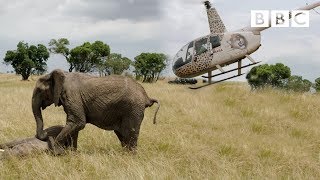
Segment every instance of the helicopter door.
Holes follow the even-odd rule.
[[[201,39],[200,39],[195,42],[195,62],[197,59],[197,57],[204,53],[208,51],[208,38],[206,37]]]
[[[194,53],[194,42],[191,42],[188,46],[187,52],[186,55],[186,60],[187,62],[191,62],[194,56],[193,57]]]
[[[221,45],[220,41],[219,36],[211,36],[210,39],[211,49],[213,49],[217,47],[221,46]]]

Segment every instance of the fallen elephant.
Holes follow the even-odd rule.
[[[51,149],[50,145],[49,140],[45,141],[40,140],[35,137],[31,138],[21,139],[2,144],[0,144],[0,159],[4,159],[9,157],[11,156],[20,157],[37,153],[43,152],[47,152]],[[60,133],[63,128],[63,126],[53,126],[43,130],[47,132],[48,136],[50,139],[55,138]],[[66,149],[70,147],[74,147],[73,140],[75,138],[70,135],[69,135],[66,141],[62,144],[61,145],[63,149]]]

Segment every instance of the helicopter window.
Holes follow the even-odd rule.
[[[180,58],[178,58],[175,62],[173,66],[173,69],[177,69],[184,65],[185,64],[186,64],[183,60],[181,56]]]
[[[191,42],[188,47],[187,53],[186,56],[186,62],[191,62],[193,55],[194,47],[193,46],[193,42]]]
[[[195,41],[195,45],[196,55],[199,55],[207,51],[208,50],[207,43],[207,38],[202,38],[204,39],[201,39],[196,42]]]
[[[220,46],[221,45],[220,40],[218,36],[211,36],[210,38],[211,48],[213,49]]]

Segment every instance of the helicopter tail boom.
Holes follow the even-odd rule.
[[[223,33],[227,31],[225,26],[222,20],[217,11],[214,7],[212,7],[211,3],[208,1],[204,1],[204,4],[206,8],[207,12],[208,19],[210,31],[212,33]]]

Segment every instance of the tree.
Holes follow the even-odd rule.
[[[79,72],[89,72],[96,68],[103,63],[103,59],[109,55],[110,53],[110,49],[108,45],[100,41],[96,41],[92,44],[86,41],[83,45],[76,47],[70,51],[70,57],[69,62],[73,64],[75,70]]]
[[[39,46],[31,45],[29,48],[29,56],[33,61],[35,66],[33,71],[32,74],[34,74],[41,75],[45,73],[47,69],[47,65],[46,63],[50,55],[48,50],[45,45],[39,44],[37,45]]]
[[[111,53],[107,58],[105,62],[105,68],[109,75],[110,74],[118,74],[118,75],[122,74],[125,70],[129,69],[129,68],[132,63],[132,62],[129,58],[125,57],[121,57],[123,56],[120,54],[115,53]]]
[[[50,48],[49,49],[50,52],[56,54],[60,54],[64,56],[67,62],[68,62],[70,66],[69,68],[69,72],[72,72],[74,68],[74,66],[73,62],[70,61],[70,51],[68,47],[66,46],[70,45],[69,40],[65,38],[61,38],[57,40],[55,39],[51,39],[49,43]]]
[[[135,72],[137,77],[142,76],[143,78],[143,82],[151,82],[155,80],[157,81],[162,70],[164,70],[166,66],[166,62],[167,58],[164,54],[160,53],[141,53],[141,54],[135,57],[134,68],[135,66]]]
[[[284,87],[285,83],[286,80],[291,76],[291,72],[290,68],[281,63],[276,63],[278,64],[272,65],[265,64],[259,66],[253,67],[247,75],[246,78],[249,84],[253,89],[262,88],[266,86],[279,87]]]
[[[11,64],[14,69],[16,73],[22,75],[22,80],[27,80],[30,75],[33,74],[43,74],[46,70],[46,63],[49,57],[49,52],[45,46],[41,44],[36,45],[38,46],[33,45],[29,46],[28,43],[24,43],[23,41],[20,41],[17,46],[17,50],[11,50],[7,51],[5,56],[4,61],[7,65]]]
[[[63,55],[69,64],[70,65],[69,70],[70,73],[74,70],[81,72],[88,72],[93,70],[93,68],[100,68],[98,67],[103,64],[102,59],[110,54],[110,47],[106,44],[100,41],[96,41],[92,44],[88,43],[90,42],[85,42],[83,45],[75,47],[75,48],[71,50],[66,46],[70,45],[69,40],[65,38],[61,38],[57,40],[53,39],[49,42],[50,49],[49,49],[51,53]]]
[[[298,76],[294,75],[290,77],[289,77],[286,83],[285,87],[288,91],[289,90],[297,92],[308,92],[310,89],[312,85],[312,84],[309,80],[305,79],[302,78],[302,76]]]
[[[317,92],[320,92],[320,77],[316,79],[315,82],[314,88],[315,88]]]
[[[281,63],[278,63],[274,65],[270,65],[270,67],[272,72],[272,76],[270,78],[271,85],[274,87],[283,87],[285,84],[285,80],[291,76],[291,71],[289,67]]]

